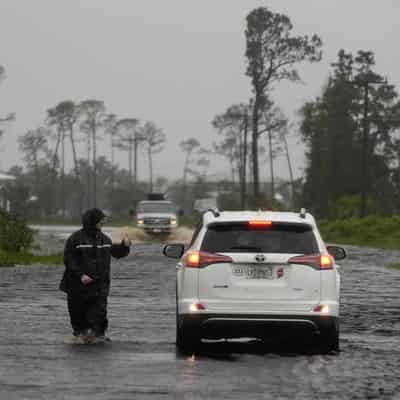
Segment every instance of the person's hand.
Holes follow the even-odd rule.
[[[81,280],[82,284],[87,285],[93,282],[93,279],[89,276],[85,274],[81,276]]]
[[[130,247],[132,243],[128,236],[129,235],[125,235],[122,241],[122,242],[126,247]]]

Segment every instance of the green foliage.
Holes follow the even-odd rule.
[[[11,267],[17,265],[31,265],[35,264],[56,265],[61,265],[63,262],[63,254],[59,253],[50,255],[34,255],[30,253],[26,252],[21,252],[17,253],[13,252],[6,252],[0,249],[0,267]]]
[[[400,270],[400,264],[390,264],[386,265],[387,268],[396,269]]]
[[[354,84],[372,78],[377,82],[384,78],[372,71],[375,64],[373,53],[360,51],[354,56],[341,49],[336,63],[332,64],[333,69],[327,85],[320,96],[315,101],[306,103],[301,110],[301,132],[303,141],[307,147],[307,164],[303,204],[317,216],[329,216],[335,218],[345,218],[360,214],[355,211],[358,196],[362,191],[364,179],[367,184],[369,201],[369,214],[389,215],[398,210],[396,198],[395,173],[398,169],[395,159],[399,160],[398,147],[395,142],[396,132],[400,123],[400,104],[396,90],[389,84],[370,85],[368,114],[369,126],[366,147],[363,142],[365,90],[362,84]],[[364,175],[362,166],[363,156],[367,165],[367,171]]]
[[[321,40],[317,35],[313,35],[310,39],[308,36],[293,36],[292,33],[293,26],[289,17],[283,14],[274,13],[265,7],[262,7],[252,10],[247,17],[246,42],[246,55],[248,59],[247,75],[252,78],[255,89],[261,89],[262,94],[271,81],[276,81],[287,79],[295,81],[300,79],[294,65],[302,61],[316,62],[320,61],[322,54],[321,50],[322,44]]]
[[[360,195],[345,195],[336,200],[330,208],[329,218],[334,219],[340,219],[355,218],[359,216],[361,201]],[[381,214],[377,203],[373,198],[369,198],[367,202],[367,214],[374,215]]]
[[[320,223],[320,231],[325,241],[345,244],[349,244],[373,247],[393,249],[400,249],[400,216],[386,217],[370,216],[362,219],[358,218],[351,218],[343,220],[339,220]]]
[[[33,231],[26,225],[24,221],[17,217],[9,214],[2,210],[0,210],[0,249],[1,249],[7,252],[19,252],[22,250],[27,250],[31,245],[33,241]]]

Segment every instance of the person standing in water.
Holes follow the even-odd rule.
[[[64,252],[65,271],[59,289],[67,293],[68,310],[74,338],[77,342],[90,343],[111,341],[105,334],[108,326],[107,311],[107,300],[110,288],[110,271],[111,257],[120,258],[127,256],[130,250],[131,242],[127,236],[118,244],[113,244],[110,238],[102,232],[102,227],[106,221],[106,215],[99,209],[93,208],[86,211],[82,217],[82,229],[72,233],[66,242]]]

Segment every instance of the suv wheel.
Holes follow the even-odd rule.
[[[320,339],[320,346],[323,353],[329,353],[333,351],[338,352],[339,350],[339,322],[337,318],[330,326],[325,328],[321,330]]]
[[[176,346],[179,352],[183,354],[187,354],[192,355],[198,348],[200,344],[200,336],[191,329],[181,326],[179,321],[180,319],[177,308],[176,310]]]

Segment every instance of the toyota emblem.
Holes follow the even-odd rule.
[[[258,254],[255,256],[255,260],[258,262],[264,262],[265,260],[265,256],[262,254]]]

